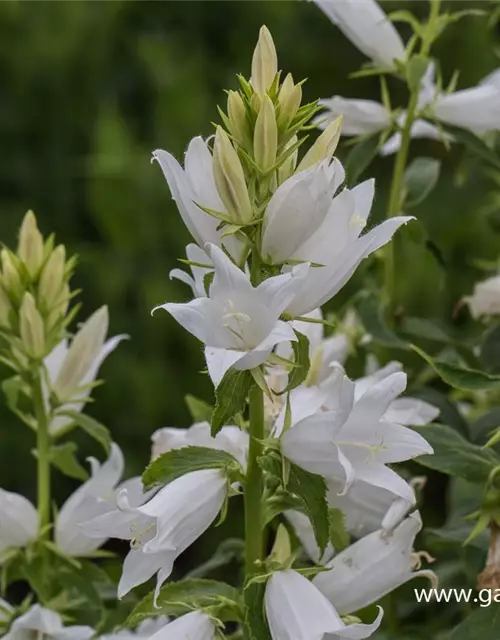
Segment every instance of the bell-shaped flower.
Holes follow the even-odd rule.
[[[485,77],[480,83],[480,85],[490,85],[495,87],[500,90],[500,68],[497,68],[492,72]]]
[[[106,341],[109,319],[107,307],[103,306],[92,315],[81,327],[74,337],[70,345],[64,340],[56,346],[44,361],[50,383],[51,388],[63,404],[58,409],[58,414],[67,411],[80,412],[89,398],[92,384],[103,361],[118,345],[127,336],[123,335],[116,336]],[[56,414],[49,427],[52,434],[56,434],[72,422],[70,417]],[[44,390],[47,395],[49,390]]]
[[[437,119],[449,124],[462,128],[468,129],[480,135],[490,131],[500,130],[500,90],[492,84],[485,84],[444,95],[440,95],[436,100],[433,111]]]
[[[403,61],[405,55],[405,48],[403,42],[394,26],[375,0],[366,0],[360,5],[358,0],[313,0],[331,20],[359,50],[381,67],[390,68],[394,67],[395,60]]]
[[[263,222],[261,251],[265,260],[270,263],[279,264],[296,257],[301,248],[323,223],[328,213],[334,196],[345,178],[345,172],[339,161],[335,159],[332,162],[325,160],[293,175],[280,185],[271,198],[266,208]]]
[[[265,362],[274,347],[282,341],[297,340],[291,325],[278,319],[301,287],[309,268],[307,264],[298,265],[289,273],[269,278],[256,287],[252,286],[249,277],[241,270],[216,246],[210,244],[207,249],[214,264],[215,274],[209,289],[209,296],[197,298],[186,304],[167,303],[158,307],[166,310],[185,328],[206,345],[206,357],[210,375],[216,386],[231,366],[238,370],[246,370],[256,367]]]
[[[125,488],[118,496],[116,509],[86,522],[82,527],[87,535],[100,538],[109,537],[131,540],[131,549],[125,560],[121,577],[118,587],[118,598],[122,597],[137,585],[141,584],[157,574],[156,598],[161,586],[171,573],[175,559],[201,535],[215,519],[227,498],[228,485],[226,475],[219,470],[208,469],[188,473],[174,480],[145,502],[143,496],[131,496]]]
[[[228,216],[227,210],[218,192],[215,181],[212,156],[206,142],[199,136],[191,140],[185,155],[184,170],[171,154],[163,150],[157,150],[153,152],[153,159],[158,162],[168,183],[173,198],[176,203],[184,223],[198,245],[203,248],[207,243],[224,246],[235,259],[240,259],[244,246],[235,236],[228,236],[222,239],[223,231],[219,230],[220,220],[204,211],[200,206]]]
[[[216,628],[214,623],[210,617],[205,613],[201,611],[194,611],[177,618],[149,637],[149,640],[214,640],[216,637]]]
[[[398,228],[413,218],[401,216],[390,218],[363,235],[360,235],[367,223],[374,195],[374,180],[368,180],[351,189],[345,189],[334,197],[323,220],[310,236],[300,245],[294,253],[288,256],[288,260],[307,262],[312,264],[304,280],[299,292],[288,305],[286,309],[289,314],[296,316],[302,316],[321,306],[333,297],[345,284],[350,278],[363,259],[387,243]],[[281,216],[281,234],[284,239],[287,235],[292,219]],[[265,231],[263,237],[263,247],[266,243]],[[302,215],[310,214],[310,210],[305,210]]]
[[[72,626],[64,627],[61,617],[58,613],[36,604],[21,616],[15,619],[6,635],[3,636],[4,640],[25,640],[28,638],[42,638],[45,640],[86,640],[94,636],[94,630],[86,626]]]
[[[173,449],[177,449],[187,446],[199,446],[222,450],[232,454],[244,469],[246,469],[249,443],[249,437],[248,433],[233,425],[226,425],[218,432],[216,436],[212,438],[210,424],[206,422],[194,423],[189,429],[167,427],[157,430],[152,436],[152,459]]]
[[[319,573],[312,582],[328,599],[340,613],[345,614],[357,611],[375,602],[401,585],[415,577],[421,576],[429,578],[435,583],[435,574],[428,570],[414,570],[421,567],[421,557],[430,557],[424,553],[412,553],[415,537],[422,527],[422,522],[418,511],[409,516],[390,534],[383,530],[374,532],[356,542],[333,558],[327,565],[330,571]]]
[[[385,106],[378,102],[372,100],[360,99],[350,99],[336,95],[331,98],[319,100],[319,104],[326,110],[316,117],[315,121],[321,128],[325,128],[329,123],[342,116],[342,125],[341,134],[344,136],[352,136],[367,135],[388,129],[391,123],[391,114]]]
[[[353,640],[359,640],[370,637],[375,631],[379,627],[383,613],[381,608],[375,621],[370,624],[364,624],[358,623],[347,625],[342,621],[335,608],[315,586],[298,572],[291,570],[274,572],[267,583],[265,594],[265,610],[272,640],[339,640],[343,638],[349,638]]]
[[[432,453],[432,449],[424,438],[412,430],[384,419],[384,415],[391,403],[406,387],[406,375],[398,371],[373,385],[355,402],[355,384],[346,377],[342,368],[333,372],[328,390],[330,394],[328,411],[319,412],[299,420],[281,435],[281,449],[284,456],[307,471],[318,474],[341,484],[341,492],[346,493],[356,479],[388,490],[406,500],[413,501],[414,497],[411,489],[403,479],[386,465],[410,459],[426,453]],[[295,421],[293,410],[291,419]]]
[[[112,443],[109,457],[102,466],[95,458],[89,458],[92,473],[90,479],[85,482],[68,498],[59,511],[55,525],[55,542],[62,551],[71,556],[85,556],[91,554],[107,541],[107,535],[100,538],[86,536],[80,524],[114,509],[117,492],[123,488],[127,483],[117,487],[123,474],[124,468],[123,454],[117,444]]]
[[[0,553],[7,549],[12,548],[24,547],[32,542],[37,538],[38,530],[38,516],[35,508],[30,501],[18,494],[10,492],[0,489]]]
[[[476,284],[472,295],[464,299],[469,307],[472,316],[476,319],[482,316],[493,316],[500,315],[500,275],[488,278]]]

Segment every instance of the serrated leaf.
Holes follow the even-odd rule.
[[[50,460],[51,464],[61,471],[66,476],[84,481],[88,479],[89,475],[87,471],[80,463],[75,455],[78,446],[73,442],[67,442],[61,445],[53,445],[50,449]]]
[[[185,401],[192,419],[194,423],[201,422],[210,422],[212,414],[213,408],[210,404],[188,393],[185,397]]]
[[[352,147],[344,162],[347,178],[348,185],[351,186],[355,185],[362,173],[366,170],[378,153],[379,149],[379,134],[374,134],[363,139]]]
[[[491,606],[481,607],[473,611],[450,633],[449,640],[498,640],[500,625],[500,608],[493,598],[498,596],[494,589],[490,593],[492,600]]]
[[[234,587],[222,582],[211,580],[189,578],[181,581],[167,584],[161,588],[158,598],[156,608],[153,603],[154,592],[150,593],[138,603],[126,621],[126,625],[131,627],[135,626],[147,618],[153,616],[165,615],[177,617],[193,610],[199,610],[208,609],[217,611],[216,615],[223,621],[232,620],[241,620],[242,614],[240,592]]]
[[[500,466],[500,457],[494,451],[480,447],[468,441],[453,429],[445,425],[433,424],[423,427],[414,428],[430,443],[434,450],[434,455],[424,455],[414,459],[417,463],[429,468],[439,471],[448,475],[460,477],[470,482],[485,485],[493,469]]]
[[[204,469],[226,469],[231,466],[239,466],[237,460],[230,454],[222,450],[196,446],[189,446],[178,449],[173,449],[161,455],[150,463],[144,472],[142,478],[143,484],[147,490],[159,486],[163,486],[182,476],[187,473]]]
[[[250,371],[238,371],[233,369],[229,369],[224,376],[215,391],[216,399],[216,404],[212,413],[211,422],[211,430],[212,436],[215,436],[226,423],[227,425],[235,415],[244,411],[248,392],[253,383],[253,379]]]
[[[248,584],[245,588],[243,594],[245,606],[245,626],[250,640],[271,640],[270,632],[267,623],[264,611],[264,599],[266,583],[253,581]]]
[[[348,547],[350,543],[350,536],[346,527],[346,516],[339,508],[329,508],[330,524],[330,540],[336,552],[337,553]]]
[[[65,416],[70,418],[91,437],[101,444],[107,454],[109,455],[111,449],[112,439],[109,430],[103,425],[93,418],[85,414],[74,411],[64,411],[57,414],[60,415]]]
[[[410,207],[418,205],[429,195],[436,185],[439,179],[441,162],[437,159],[425,157],[420,157],[413,160],[405,172],[404,181],[406,192],[405,206]]]
[[[289,462],[286,484],[282,489],[288,493],[294,495],[299,499],[303,510],[309,518],[314,530],[316,542],[322,555],[330,539],[330,526],[329,509],[326,496],[327,492],[326,482],[322,476],[310,473]],[[279,458],[272,456],[268,456],[259,460],[263,468],[282,481],[282,465]]]
[[[291,370],[288,376],[288,383],[285,389],[280,391],[278,395],[287,393],[300,385],[307,377],[310,368],[309,347],[309,340],[307,336],[296,330],[294,330],[297,337],[297,341],[291,343],[294,355],[294,366]]]
[[[444,382],[453,387],[458,389],[472,391],[494,389],[500,389],[500,376],[491,375],[479,370],[471,369],[462,366],[433,359],[431,356],[415,345],[411,345],[411,348],[423,358],[432,368]]]

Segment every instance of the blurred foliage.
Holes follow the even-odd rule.
[[[58,240],[80,256],[74,285],[82,290],[82,320],[103,303],[110,307],[111,332],[131,335],[101,368],[106,384],[96,390],[90,413],[108,426],[126,454],[129,474],[141,472],[149,456],[149,437],[158,427],[187,425],[190,419],[183,398],[188,393],[211,400],[212,387],[205,373],[200,345],[164,313],[151,318],[151,307],[166,300],[186,300],[186,286],[167,277],[190,238],[180,219],[158,165],[150,165],[151,150],[165,147],[180,160],[189,140],[196,135],[210,136],[224,88],[235,88],[235,73],[249,73],[250,59],[260,25],[266,23],[274,35],[282,69],[292,72],[296,80],[306,76],[305,101],[336,95],[379,99],[378,78],[349,79],[365,59],[311,2],[145,2],[117,0],[113,2],[0,2],[0,73],[3,81],[0,99],[0,239],[11,246],[26,208],[34,209],[44,233],[55,232]],[[441,159],[441,177],[432,197],[413,209],[422,229],[402,231],[398,266],[398,298],[408,315],[434,318],[451,325],[463,322],[456,306],[484,273],[478,267],[478,260],[497,261],[500,243],[500,196],[492,197],[493,181],[480,164],[457,145],[448,150],[436,141],[416,141],[412,153]],[[460,68],[459,88],[474,85],[498,64],[495,54],[500,32],[488,26],[487,17],[470,17],[448,28],[433,53],[441,61],[445,82]],[[1,466],[3,487],[34,497],[34,468],[22,427],[2,406]],[[383,219],[393,162],[391,157],[377,159],[362,176],[375,175],[378,187],[372,222]],[[337,309],[363,285],[363,268],[331,305]],[[390,2],[389,10],[408,8],[420,15],[428,9],[425,2]],[[394,106],[406,100],[404,85],[388,82]],[[491,12],[491,3],[462,1],[460,8],[475,7]],[[66,480],[56,487],[58,499],[70,490]],[[407,26],[401,24],[401,33],[408,38]],[[387,360],[387,349],[378,355]],[[398,359],[412,358],[398,352]]]

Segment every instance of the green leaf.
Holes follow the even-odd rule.
[[[64,411],[57,414],[58,415],[66,416],[72,418],[76,425],[80,427],[91,437],[101,444],[107,454],[109,455],[111,448],[112,440],[109,430],[103,425],[91,417],[82,413],[74,411]]]
[[[227,538],[229,539],[223,540],[212,557],[208,560],[189,572],[185,578],[202,578],[211,572],[227,564],[236,560],[241,560],[244,556],[245,544],[244,540],[237,538]]]
[[[231,368],[225,374],[215,391],[216,399],[216,404],[212,413],[211,424],[211,430],[212,436],[215,436],[225,424],[226,424],[237,414],[244,411],[248,392],[253,383],[253,379],[250,371],[238,371]]]
[[[347,178],[348,186],[352,186],[356,184],[360,176],[368,167],[377,155],[379,150],[379,134],[375,134],[364,138],[352,147],[344,162]]]
[[[442,343],[448,343],[452,342],[452,337],[448,335],[444,329],[440,325],[438,321],[434,321],[426,318],[412,317],[407,317],[402,320],[401,326],[401,330],[409,334],[417,337]]]
[[[210,404],[190,394],[185,396],[185,401],[189,411],[192,419],[194,423],[201,422],[210,422],[212,414],[213,408]]]
[[[480,358],[486,369],[490,372],[500,372],[500,325],[497,325],[485,334],[484,340],[481,346]]]
[[[329,508],[330,522],[330,540],[337,554],[338,553],[350,545],[350,536],[346,528],[346,518],[344,513],[338,508]]]
[[[494,389],[500,389],[500,376],[496,376],[488,374],[479,370],[471,369],[457,365],[433,359],[431,356],[415,345],[411,345],[412,349],[422,357],[432,368],[444,382],[453,387],[458,389],[472,391]]]
[[[406,66],[406,78],[409,90],[413,93],[418,92],[420,89],[421,81],[429,65],[429,59],[426,57],[419,54],[412,56]]]
[[[419,204],[428,196],[437,184],[439,177],[441,164],[439,160],[427,157],[420,157],[413,160],[405,172],[404,181],[406,192],[406,198],[405,203],[406,207],[411,207]]]
[[[142,478],[143,483],[146,489],[165,485],[187,473],[204,469],[226,469],[230,467],[239,467],[237,460],[230,454],[221,450],[196,446],[189,446],[178,449],[173,449],[161,455],[150,463],[144,472]]]
[[[298,340],[291,343],[294,355],[294,363],[295,365],[290,372],[288,378],[288,383],[285,389],[279,392],[279,395],[289,392],[299,386],[307,377],[310,368],[309,347],[309,340],[307,336],[296,330],[295,331]]]
[[[289,470],[286,484],[283,488],[287,492],[299,498],[303,511],[308,515],[314,530],[316,541],[321,553],[323,553],[330,539],[330,515],[326,496],[327,492],[326,482],[322,476],[310,473],[289,462]],[[280,458],[269,455],[259,461],[263,468],[283,482],[282,464]]]
[[[250,640],[271,640],[270,632],[267,623],[264,611],[264,599],[266,584],[265,582],[250,582],[245,588],[243,594],[245,606],[245,626],[250,632]]]
[[[491,597],[491,606],[482,606],[475,610],[464,619],[450,634],[448,640],[498,640],[500,625],[500,611],[498,590],[490,590],[488,596]]]
[[[135,626],[147,618],[153,616],[165,615],[177,617],[195,609],[202,610],[209,610],[221,620],[241,620],[242,614],[240,593],[235,587],[219,581],[189,578],[181,581],[167,584],[161,588],[157,602],[157,607],[153,605],[154,592],[150,593],[138,603],[126,621],[126,625],[131,627]]]
[[[493,469],[500,465],[500,457],[492,450],[482,448],[468,441],[453,429],[445,425],[433,424],[423,427],[414,428],[430,443],[434,450],[434,454],[421,456],[415,459],[416,462],[426,467],[439,471],[448,475],[460,477],[470,482],[485,485]]]
[[[493,167],[500,170],[500,158],[495,151],[486,144],[483,139],[478,137],[470,131],[446,124],[441,122],[442,129],[453,136],[455,140],[465,146],[473,153],[489,163]]]
[[[67,442],[61,445],[53,445],[50,449],[50,460],[51,464],[61,471],[66,476],[84,481],[88,480],[88,472],[80,463],[75,455],[78,446],[73,442]]]
[[[497,407],[482,415],[471,425],[470,430],[472,439],[479,444],[486,444],[494,430],[500,427],[500,408]]]

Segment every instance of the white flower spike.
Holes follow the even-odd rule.
[[[313,0],[318,6],[358,49],[381,67],[393,68],[395,60],[403,60],[405,56],[405,47],[396,29],[375,0]]]
[[[43,638],[43,640],[87,640],[93,636],[95,632],[92,628],[85,626],[74,626],[64,627],[60,615],[53,611],[45,608],[37,604],[33,606],[24,614],[14,620],[8,633],[2,637],[5,640],[27,640],[27,638]]]
[[[382,530],[372,533],[358,541],[340,553],[326,565],[332,570],[318,574],[312,582],[328,599],[341,614],[349,614],[372,604],[399,586],[415,577],[427,577],[435,584],[436,579],[434,573],[428,570],[413,571],[420,566],[420,555],[413,553],[413,545],[415,537],[422,527],[422,522],[418,512],[414,512],[397,527],[391,535]]]
[[[254,289],[248,276],[241,270],[216,246],[210,244],[207,249],[215,267],[215,275],[207,297],[196,299],[184,304],[168,303],[155,308],[153,312],[159,308],[166,310],[186,329],[206,345],[206,355],[209,372],[216,386],[230,367],[240,370],[252,369],[265,362],[274,347],[281,342],[297,340],[293,329],[279,318],[294,298],[309,270],[308,264],[298,265],[289,273],[269,278]]]
[[[271,634],[272,640],[338,640],[342,638],[361,639],[370,637],[379,626],[383,613],[381,608],[375,621],[371,624],[355,624],[347,626],[343,623],[336,610],[320,591],[308,580],[296,571],[288,570],[273,573],[267,584],[265,594],[265,610]]]

